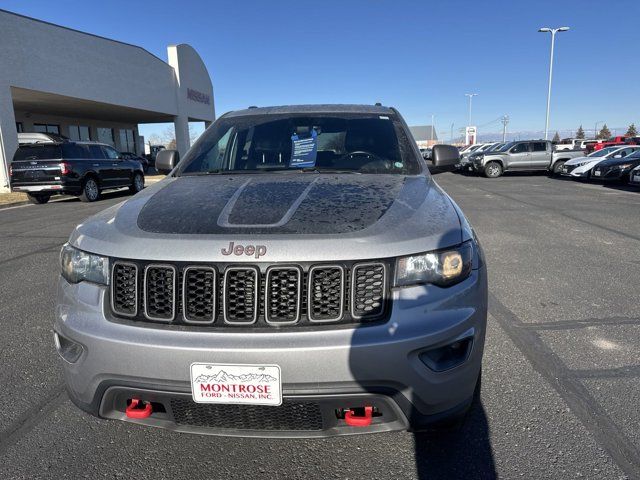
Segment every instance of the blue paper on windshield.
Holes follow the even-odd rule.
[[[315,129],[311,129],[310,135],[302,137],[295,134],[291,136],[292,144],[292,156],[290,162],[290,167],[295,168],[301,168],[314,167],[316,163],[317,149],[317,133]]]

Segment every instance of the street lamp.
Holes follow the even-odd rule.
[[[465,93],[465,97],[466,95],[469,99],[469,105],[468,122],[468,126],[471,126],[471,119],[472,103],[472,99],[473,97],[479,95],[476,93]]]
[[[552,81],[553,61],[555,37],[556,33],[570,30],[570,28],[565,26],[565,27],[554,28],[544,27],[537,30],[540,32],[551,32],[551,48],[549,70],[548,92],[547,101],[546,119],[545,126],[545,141],[548,137],[549,117],[550,109],[551,87]]]
[[[433,145],[434,137],[434,120],[435,116],[433,113],[431,116],[431,139],[430,144]]]
[[[598,128],[598,124],[605,122],[603,121],[598,121],[595,123],[594,134],[594,139],[597,139],[598,135],[598,131],[597,128]]]

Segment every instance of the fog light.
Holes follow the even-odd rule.
[[[81,344],[77,343],[66,338],[54,332],[54,341],[57,351],[61,358],[69,363],[76,363],[79,359],[83,352],[83,348]]]
[[[419,356],[420,360],[430,369],[437,372],[441,372],[455,367],[466,361],[470,353],[473,340],[471,336],[454,342],[450,344],[423,352]]]

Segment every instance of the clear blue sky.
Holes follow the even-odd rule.
[[[217,114],[247,106],[299,103],[375,103],[397,106],[410,124],[429,124],[434,113],[439,136],[447,138],[451,122],[458,129],[467,123],[466,92],[479,92],[473,103],[473,123],[482,126],[504,114],[511,116],[510,131],[544,129],[550,34],[537,33],[538,27],[570,25],[571,31],[557,35],[550,131],[578,128],[579,123],[592,130],[595,122],[602,119],[611,127],[625,127],[632,122],[640,123],[639,1],[469,1],[305,1],[164,1],[80,1],[0,0],[0,8],[141,46],[165,60],[167,44],[188,43],[200,53],[212,77]],[[480,133],[500,131],[500,125],[495,122],[481,129]]]

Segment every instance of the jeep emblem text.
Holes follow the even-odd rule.
[[[227,249],[223,248],[221,249],[221,253],[226,256],[230,255],[234,255],[238,256],[245,255],[250,256],[254,255],[257,260],[260,257],[265,255],[267,250],[266,246],[262,245],[248,245],[244,246],[239,244],[234,246],[234,242],[230,242]]]

